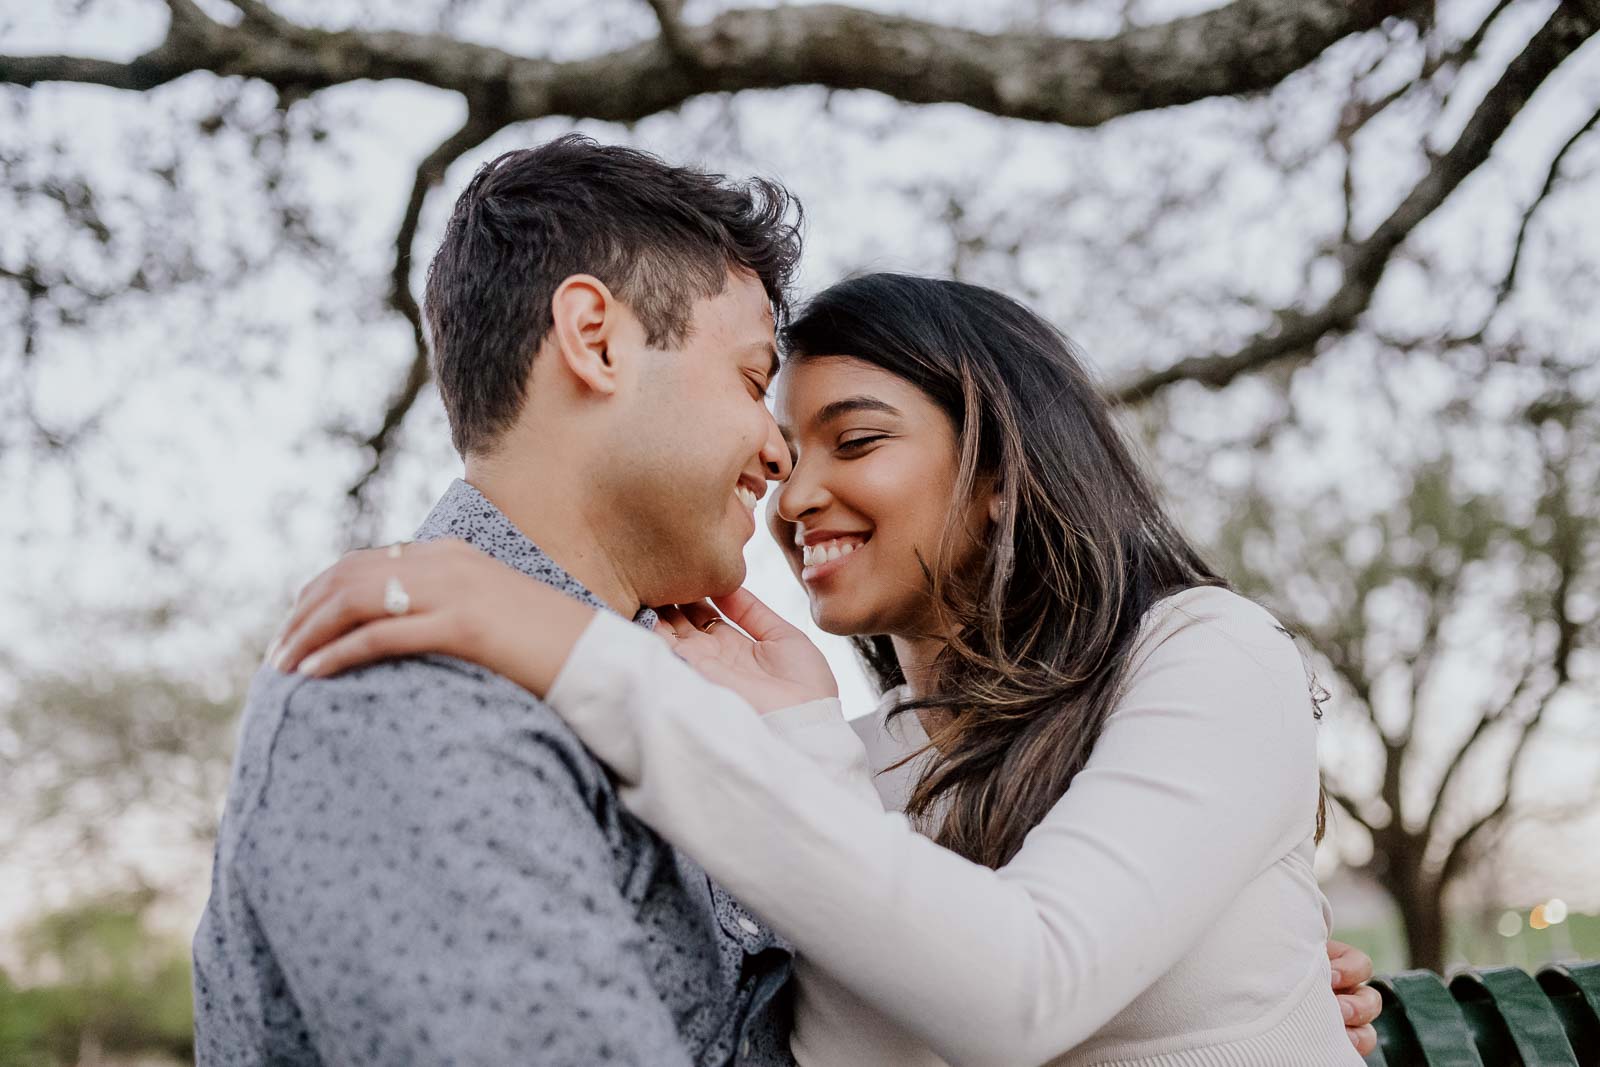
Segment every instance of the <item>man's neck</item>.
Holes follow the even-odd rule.
[[[619,562],[606,551],[609,538],[599,537],[592,523],[583,488],[566,477],[551,464],[537,472],[509,468],[492,458],[468,457],[464,479],[479,491],[547,556],[606,605],[626,619],[636,616],[642,604]]]

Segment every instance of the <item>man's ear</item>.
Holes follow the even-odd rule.
[[[551,337],[555,345],[555,355],[584,388],[601,395],[614,395],[618,386],[618,369],[611,357],[609,347],[615,337],[621,318],[622,304],[602,281],[590,275],[579,274],[568,277],[557,287],[551,302],[553,322]]]

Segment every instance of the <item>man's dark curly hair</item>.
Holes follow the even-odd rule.
[[[534,355],[553,324],[551,306],[556,288],[572,274],[590,274],[607,284],[639,317],[652,347],[674,348],[687,338],[694,301],[721,293],[731,270],[748,270],[761,280],[780,323],[787,309],[787,290],[800,256],[800,204],[779,184],[762,178],[740,183],[690,168],[673,166],[648,153],[571,134],[536,148],[508,152],[481,167],[459,198],[428,274],[425,302],[436,380],[450,421],[454,445],[460,454],[487,451],[520,412]]]

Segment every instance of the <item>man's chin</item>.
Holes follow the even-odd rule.
[[[747,576],[747,566],[741,552],[734,562],[727,566],[712,584],[713,591],[705,595],[713,597],[722,597],[732,594],[742,587]]]
[[[691,603],[710,598],[731,595],[743,586],[747,573],[747,566],[740,553],[732,560],[705,561],[700,567],[685,568],[681,575],[684,580],[681,585],[675,582],[672,597],[664,598],[663,603]]]

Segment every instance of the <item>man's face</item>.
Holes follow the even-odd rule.
[[[764,398],[776,368],[772,307],[763,286],[753,274],[732,272],[722,293],[696,302],[688,336],[677,351],[642,351],[634,410],[645,437],[633,447],[626,492],[649,587],[638,590],[648,604],[675,603],[732,592],[745,577],[743,547],[756,530],[754,511],[768,480],[787,477],[790,456]]]

